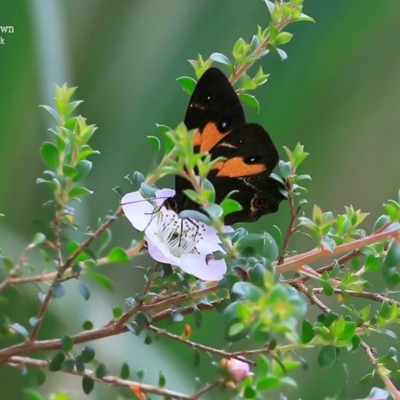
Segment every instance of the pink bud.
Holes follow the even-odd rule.
[[[239,360],[231,358],[232,359],[225,359],[221,364],[226,367],[233,378],[238,382],[242,381],[244,379],[249,376],[253,375],[253,374],[250,370],[249,364]]]

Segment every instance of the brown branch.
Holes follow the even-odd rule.
[[[63,263],[61,257],[61,253],[57,251],[58,256],[59,268],[54,279],[53,283],[57,282],[62,280],[63,274],[71,267],[74,260],[98,237],[107,229],[112,225],[115,220],[114,218],[110,218],[101,226],[68,257],[65,263]],[[49,289],[46,295],[36,316],[38,322],[33,328],[30,334],[29,339],[30,342],[34,342],[38,335],[44,315],[51,300],[53,296],[54,290],[52,285]],[[123,211],[121,206],[119,206],[115,214],[116,218],[118,217],[122,215]],[[56,229],[56,250],[59,243],[57,224]]]
[[[70,255],[62,266],[62,270],[65,271],[70,267],[74,261],[82,252],[84,250],[89,247],[91,243],[112,225],[117,218],[123,215],[122,207],[120,205],[115,213],[115,218],[110,218],[101,226],[85,241]]]
[[[27,259],[27,255],[29,251],[36,247],[34,243],[30,243],[24,250],[20,257],[19,261],[18,262],[11,270],[8,277],[2,282],[0,284],[0,291],[1,291],[6,287],[10,285],[12,281],[16,278],[19,271],[22,266]]]
[[[400,307],[400,302],[384,296],[380,294],[376,293],[368,292],[358,292],[350,290],[345,290],[345,292],[349,295],[353,297],[356,297],[368,299],[375,301],[381,302],[385,301],[389,303],[390,304],[396,304],[397,307]],[[323,288],[312,288],[312,293],[317,295],[318,294],[323,293]],[[342,294],[342,289],[334,288],[333,291],[336,294]]]
[[[386,387],[391,394],[395,400],[400,400],[400,393],[389,377],[387,376],[385,371],[380,372],[380,368],[377,364],[377,360],[374,355],[375,350],[373,349],[363,341],[361,341],[360,344],[364,351],[371,364],[375,366],[379,375],[384,383]]]
[[[334,256],[341,253],[353,251],[365,246],[367,246],[387,239],[400,237],[400,228],[397,228],[378,233],[346,243],[336,246],[332,252],[328,252],[327,250],[319,248],[313,249],[307,252],[286,259],[284,263],[276,266],[277,273],[283,273],[290,270],[297,270],[299,266],[317,261],[328,257],[329,256]]]
[[[8,278],[8,285],[12,285],[28,283],[43,282],[54,280],[57,276],[57,271],[44,274],[27,277],[12,278]],[[143,246],[144,241],[140,241],[135,247],[125,250],[128,256],[132,257],[139,254],[140,250]],[[106,263],[106,261],[102,261],[107,258],[105,257],[97,260],[97,265],[102,265]],[[71,275],[71,277],[64,277],[63,279],[73,278],[76,275]],[[85,266],[83,262],[82,271],[85,271]],[[5,281],[0,284],[0,289],[1,286]]]
[[[224,381],[220,380],[216,380],[216,381],[208,385],[194,394],[193,395],[192,397],[197,400],[198,399],[205,393],[210,391],[221,384]]]
[[[236,355],[232,353],[228,352],[224,350],[220,350],[207,346],[185,339],[175,334],[169,332],[163,329],[158,328],[150,324],[147,327],[147,329],[157,333],[157,334],[165,336],[173,340],[178,341],[193,348],[206,352],[224,357],[225,358],[234,358],[251,365],[256,365],[256,363],[243,357],[242,355]]]
[[[109,375],[107,375],[100,379],[95,377],[95,373],[93,371],[86,369],[82,372],[79,372],[75,369],[71,371],[63,369],[59,371],[76,376],[86,376],[94,380],[94,381],[106,383],[113,386],[124,387],[134,390],[137,389],[141,392],[154,394],[179,400],[196,400],[198,397],[193,396],[163,388],[146,384],[144,383],[119,378]],[[13,356],[8,359],[7,364],[13,367],[19,367],[21,364],[35,367],[43,369],[49,369],[49,363],[45,361],[27,357]]]
[[[391,393],[395,400],[400,400],[400,393],[387,375],[385,371],[380,372],[380,368],[377,364],[377,360],[374,355],[374,350],[362,340],[361,340],[360,344],[372,365],[374,366],[389,392]],[[307,287],[302,283],[297,282],[293,284],[300,290],[309,298],[311,302],[315,304],[325,313],[329,313],[331,310],[313,293],[309,293]]]
[[[251,60],[253,61],[248,62],[237,68],[235,72],[230,76],[230,81],[233,85],[246,71],[248,69],[254,64],[256,60]],[[259,56],[267,47],[271,41],[271,37],[272,36],[268,35],[252,54],[255,56]],[[291,17],[287,17],[282,19],[280,23],[276,25],[277,32],[279,32],[288,25],[289,25],[291,21]]]
[[[277,265],[281,265],[284,261],[285,256],[289,243],[291,236],[296,232],[298,228],[294,226],[296,222],[300,211],[300,207],[299,206],[296,210],[294,203],[293,197],[289,196],[288,200],[291,218],[289,224],[283,243],[279,258],[278,257]]]
[[[37,351],[56,350],[61,349],[61,339],[50,339],[52,340],[34,341],[28,341],[2,349],[0,351],[0,363],[5,361],[15,355],[22,355]],[[102,327],[82,332],[71,336],[71,338],[74,344],[87,343],[85,342],[101,339],[107,337],[114,336],[128,331],[127,325],[118,325],[117,320],[109,323]],[[199,304],[195,306],[188,306],[177,309],[182,315],[187,315],[193,313],[196,308],[203,311],[212,310],[223,300],[219,299],[214,301],[209,304]],[[166,319],[171,317],[172,313],[177,310],[167,309],[153,315],[152,318],[153,323]],[[149,305],[155,310],[155,305]],[[140,311],[144,311],[143,307]]]
[[[186,293],[184,294],[176,293],[161,299],[161,300],[155,303],[153,298],[150,304],[139,304],[135,305],[132,309],[123,314],[119,319],[117,323],[122,324],[126,322],[130,318],[138,312],[141,311],[147,312],[159,309],[166,309],[183,302],[200,298],[208,294],[216,292],[219,288],[217,284],[209,287],[192,292],[190,295]]]

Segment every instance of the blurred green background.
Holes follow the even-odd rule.
[[[6,254],[17,257],[39,227],[32,220],[51,216],[51,210],[42,207],[50,193],[49,188],[35,184],[44,167],[39,154],[41,143],[51,137],[47,131],[52,122],[38,104],[52,104],[55,83],[79,87],[75,98],[84,100],[78,111],[99,128],[91,143],[102,155],[93,157],[94,167],[86,183],[95,193],[85,201],[79,211],[80,224],[95,226],[97,219],[116,207],[118,200],[112,188],[120,185],[125,192],[130,188],[124,176],[136,170],[147,172],[151,151],[146,135],[158,135],[155,123],[175,126],[182,121],[189,98],[175,81],[178,76],[194,74],[186,60],[196,58],[199,52],[206,59],[213,51],[229,54],[234,42],[240,37],[250,40],[257,24],[266,27],[270,19],[262,0],[196,1],[171,0],[165,1],[46,0],[14,1],[0,0],[0,26],[14,26],[14,33],[0,33],[6,42],[0,48],[0,211],[7,216],[0,221],[0,245]],[[395,197],[400,186],[399,137],[400,111],[400,26],[398,22],[400,2],[389,0],[305,0],[304,12],[316,19],[316,24],[300,23],[288,27],[295,37],[284,49],[290,57],[283,63],[275,53],[260,61],[265,71],[271,74],[270,81],[255,92],[262,106],[259,114],[245,106],[248,120],[265,126],[284,157],[283,145],[292,148],[300,141],[311,154],[300,172],[311,174],[307,211],[315,204],[334,213],[342,212],[345,204],[371,213],[367,230],[382,211],[382,202]],[[105,361],[111,373],[117,374],[122,360],[126,360],[133,370],[147,369],[145,382],[156,384],[159,370],[166,372],[168,388],[191,392],[194,374],[212,380],[212,370],[192,367],[192,351],[163,339],[151,346],[142,346],[143,339],[127,334],[94,343],[100,359]],[[127,264],[101,268],[115,281],[115,293],[111,295],[89,281],[94,293],[87,304],[78,294],[76,282],[68,282],[68,295],[53,302],[41,338],[77,333],[84,320],[90,317],[97,326],[111,318],[110,304],[123,306],[124,299],[136,293],[143,282],[140,274]],[[298,392],[287,391],[289,398],[320,399],[336,394],[348,379],[351,385],[344,398],[365,397],[370,388],[355,383],[371,368],[361,350],[356,357],[342,353],[340,360],[350,365],[350,377],[346,377],[342,366],[321,371],[316,365],[314,354],[302,353],[311,359],[309,370],[295,373],[301,387]],[[23,287],[7,291],[0,306],[1,313],[11,309],[13,320],[27,326],[27,319],[36,313],[39,305],[36,288]],[[38,389],[44,396],[57,388],[74,392],[76,399],[116,399],[118,393],[98,384],[90,396],[83,395],[79,378],[49,373],[47,383]],[[25,399],[20,388],[34,385],[34,370],[25,377],[17,370],[1,366],[0,394],[2,399]],[[193,335],[208,345],[222,346],[223,327],[218,323],[219,317],[204,314],[205,325]],[[274,223],[284,230],[288,220],[288,207],[283,204],[279,213],[247,226],[249,230],[271,229]],[[114,224],[114,244],[129,246],[133,231],[125,220]],[[382,345],[382,352],[397,344],[393,339],[371,338],[370,344]],[[308,241],[295,239],[292,246],[298,250],[311,248]]]

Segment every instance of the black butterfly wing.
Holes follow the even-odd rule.
[[[186,113],[184,121],[187,129],[198,129],[193,138],[193,144],[196,152],[204,152],[208,151],[212,148],[225,136],[235,129],[238,128],[246,123],[243,109],[236,93],[226,76],[218,68],[210,68],[200,78],[191,97]]]
[[[286,191],[282,184],[269,176],[279,161],[279,155],[269,135],[261,125],[251,123],[234,130],[220,141],[210,151],[212,158],[225,157],[225,161],[218,163],[208,176],[217,191],[216,202],[219,203],[225,198],[227,194],[234,190],[239,191],[231,196],[242,205],[243,210],[228,215],[225,219],[225,223],[229,225],[238,222],[252,222],[266,214],[276,212],[280,202],[286,198]]]
[[[233,130],[245,124],[246,123],[243,109],[236,93],[226,76],[218,68],[209,68],[201,77],[197,83],[189,102],[185,117],[184,122],[188,130],[197,129],[193,139],[194,152],[204,152],[208,151],[216,145],[219,141]],[[182,177],[176,175],[175,182],[176,193],[174,199],[178,212],[187,209],[197,209],[198,205],[189,200],[183,193],[184,190],[192,188],[189,182]]]
[[[209,68],[199,80],[191,97],[184,121],[188,129],[198,129],[193,138],[193,144],[195,152],[209,152],[213,159],[224,156],[226,160],[217,164],[208,177],[215,187],[216,193],[216,202],[220,203],[233,189],[239,191],[232,196],[242,205],[243,210],[228,215],[225,219],[226,224],[255,221],[263,215],[277,211],[280,201],[286,198],[285,190],[282,184],[269,176],[279,160],[279,155],[269,135],[259,124],[246,124],[243,109],[236,93],[226,76],[217,68]],[[183,190],[191,188],[191,184],[182,177],[176,176],[176,194],[173,199],[176,210],[179,212],[185,209],[198,209],[199,207],[184,195]]]
[[[245,177],[238,178],[220,177],[215,177],[212,181],[215,187],[219,189],[216,193],[216,203],[220,203],[225,198],[227,194],[235,190],[237,192],[230,196],[242,205],[243,209],[237,212],[232,213],[226,216],[224,220],[225,224],[230,225],[239,222],[252,222],[267,214],[274,213],[278,210],[280,202],[287,199],[287,193],[284,186],[279,182],[270,176],[269,173],[261,173],[261,174]]]
[[[279,161],[279,156],[277,150],[268,134],[263,127],[257,124],[251,123],[242,126],[234,130],[224,137],[209,151],[213,159],[224,156],[226,160],[221,162],[216,165],[213,171],[213,175],[235,178],[254,175],[262,173],[271,173]]]

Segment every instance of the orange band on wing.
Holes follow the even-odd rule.
[[[201,134],[201,139],[200,152],[206,152],[211,150],[222,138],[224,134],[229,133],[227,132],[223,134],[219,132],[215,124],[211,122],[206,125],[203,130]]]
[[[194,135],[192,139],[192,141],[193,147],[196,147],[197,145],[199,148],[202,142],[202,136],[199,130],[197,130]]]
[[[216,164],[213,169],[219,170],[216,176],[223,177],[232,177],[230,178],[249,176],[261,173],[267,171],[268,168],[263,164],[246,164],[241,157],[235,157]]]

